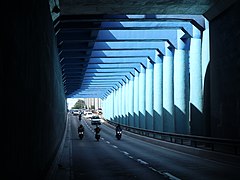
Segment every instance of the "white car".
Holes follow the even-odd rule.
[[[86,119],[90,119],[93,115],[93,113],[91,112],[86,112],[84,116],[85,116]]]
[[[91,125],[101,125],[101,118],[97,115],[93,115],[91,118]]]
[[[80,113],[81,112],[77,109],[73,109],[72,112],[73,115],[79,115]]]

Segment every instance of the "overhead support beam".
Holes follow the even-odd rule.
[[[131,49],[135,50],[147,48],[150,49],[160,49],[158,50],[165,52],[163,51],[165,47],[164,44],[166,40],[160,40],[162,39],[157,40],[157,39],[154,41],[147,41],[149,42],[141,41],[127,41],[123,42],[115,41],[103,41],[105,42],[98,41],[94,43],[93,50],[107,50],[112,49],[110,50],[127,49]]]
[[[93,50],[91,56],[91,57],[95,58],[94,57],[98,58],[103,57],[121,57],[125,58],[134,57],[139,58],[144,57],[148,57],[154,60],[155,49],[152,50]]]
[[[105,76],[94,76],[92,77],[84,77],[83,80],[106,80]],[[110,80],[117,80],[126,78],[126,76],[114,76],[116,77],[112,76],[107,76],[107,79]]]
[[[111,64],[122,63],[120,64],[129,63],[140,63],[145,65],[146,67],[146,62],[148,59],[147,55],[146,53],[146,57],[105,57],[95,58],[91,58],[89,59],[89,63],[87,64]]]
[[[162,30],[164,29],[158,30],[160,29],[140,30],[99,30],[96,38],[97,42],[99,40],[110,41],[114,41],[118,40],[119,41],[123,40],[125,41],[129,41],[133,40],[134,41],[139,40],[137,41],[145,40],[143,41],[160,39],[165,40],[163,39],[168,40],[176,47],[177,43],[176,41],[177,37],[177,28],[172,28],[174,29]],[[74,33],[70,33],[64,37],[66,41],[67,40],[91,40],[86,38],[82,39],[81,37]]]
[[[181,21],[177,20],[167,21],[161,21],[151,20],[144,19],[146,20],[142,20],[133,21],[135,20],[121,21],[121,20],[117,22],[111,21],[106,21],[102,22],[100,26],[95,28],[93,27],[74,27],[70,28],[68,27],[67,29],[63,28],[61,32],[63,34],[78,32],[82,34],[83,33],[87,30],[93,30],[97,31],[102,30],[141,30],[158,29],[162,30],[175,29],[184,29],[188,34],[192,35],[192,28],[193,24],[192,23],[193,21],[189,19],[187,20]],[[202,23],[201,30],[204,30],[203,25]]]
[[[99,77],[99,78],[107,76],[110,77],[115,77],[126,76],[130,75],[130,72],[126,71],[121,71],[123,72],[86,72],[84,78],[91,77]]]

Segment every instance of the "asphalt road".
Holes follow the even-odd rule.
[[[236,180],[240,179],[240,162],[238,166],[201,158],[195,156],[169,149],[141,140],[141,137],[138,138],[134,137],[123,131],[123,135],[121,140],[117,140],[115,137],[115,130],[111,125],[104,123],[101,126],[101,138],[98,143],[94,137],[94,130],[95,126],[91,125],[89,120],[82,120],[81,122],[85,128],[84,138],[80,140],[77,133],[77,128],[80,123],[77,117],[70,115],[69,120],[71,149],[70,173],[69,180],[88,179],[86,180],[95,179],[109,180],[112,179],[118,180],[125,179],[147,179],[152,180],[171,179],[175,180],[179,179],[186,180]]]

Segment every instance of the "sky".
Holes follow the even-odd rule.
[[[67,98],[68,109],[71,109],[80,98]]]

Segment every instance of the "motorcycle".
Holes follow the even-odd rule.
[[[96,140],[99,141],[100,137],[100,135],[101,134],[97,133],[95,135]]]
[[[122,135],[122,131],[117,131],[116,133],[116,137],[119,141],[120,140]]]
[[[100,131],[101,129],[97,126],[95,129],[95,137],[98,142],[100,138]]]
[[[79,131],[81,132],[78,132],[79,137],[82,141],[83,135],[83,131]]]

